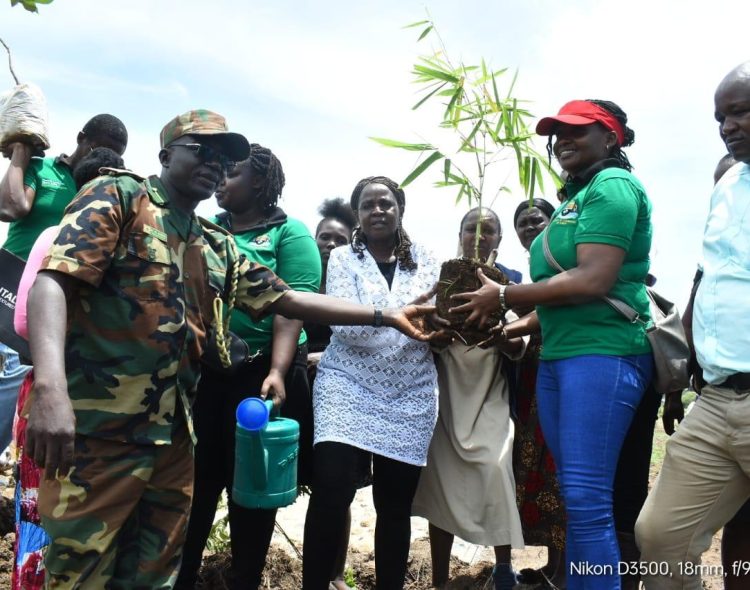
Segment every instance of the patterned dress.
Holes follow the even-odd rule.
[[[391,459],[418,466],[425,466],[428,448],[437,416],[436,371],[429,345],[406,337],[391,327],[333,326],[331,340],[320,361],[313,391],[315,444],[326,441],[341,442]],[[358,303],[380,307],[401,307],[432,288],[438,278],[439,265],[433,255],[419,246],[412,246],[412,255],[419,267],[414,271],[407,271],[397,267],[391,289],[370,253],[365,251],[362,258],[348,246],[332,250],[327,269],[327,294]]]
[[[551,454],[544,440],[537,412],[536,381],[541,345],[538,336],[533,336],[524,357],[519,364],[519,375],[516,393],[517,419],[516,434],[514,444],[514,467],[516,486],[516,497],[522,523],[524,542],[528,545],[553,547],[562,550],[565,546],[566,519],[554,462]]]
[[[27,416],[23,411],[33,387],[33,370],[26,375],[20,389],[13,430],[15,451],[16,473],[15,507],[16,511],[16,537],[14,547],[15,560],[12,575],[11,590],[40,590],[44,587],[45,573],[43,558],[45,549],[49,543],[49,537],[43,529],[37,506],[38,498],[38,490],[41,472],[32,459],[23,452],[26,436]]]

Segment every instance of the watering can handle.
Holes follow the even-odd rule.
[[[269,412],[269,416],[270,418],[274,418],[279,416],[280,410],[274,404],[272,400],[265,400],[265,404]]]

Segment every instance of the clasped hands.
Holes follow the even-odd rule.
[[[490,316],[499,310],[499,295],[500,285],[485,276],[481,269],[477,269],[477,275],[482,284],[476,291],[455,294],[451,296],[451,300],[459,304],[449,309],[449,314],[466,312],[470,314],[463,325],[467,327],[475,325],[481,328],[486,327],[490,321]],[[438,315],[435,306],[428,306],[422,305],[433,297],[438,289],[436,284],[430,291],[421,295],[403,310],[416,305],[421,311],[419,322],[422,337],[418,338],[439,345],[448,345],[459,335],[451,327],[450,321]],[[508,339],[504,324],[501,323],[488,328],[489,337],[477,345],[483,348],[494,346],[502,346]],[[412,317],[413,325],[416,318]]]

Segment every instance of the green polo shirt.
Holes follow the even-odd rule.
[[[308,229],[301,221],[289,217],[278,207],[269,221],[252,229],[234,233],[238,250],[250,260],[267,267],[279,276],[291,288],[298,291],[318,292],[320,284],[322,269],[319,251],[315,242]],[[244,313],[235,309],[230,322],[230,329],[248,343],[251,352],[260,351],[270,354],[273,334],[273,314],[259,321],[252,319]],[[228,229],[227,223],[220,216],[211,220],[219,225]],[[306,333],[302,329],[298,342],[300,346],[308,341]]]
[[[36,194],[29,214],[10,223],[6,240],[3,247],[14,254],[26,260],[36,239],[43,230],[59,223],[67,206],[71,202],[77,191],[70,168],[58,158],[41,158],[33,157],[24,175],[24,185],[34,190]]]
[[[609,294],[633,307],[645,320],[649,319],[649,302],[644,283],[649,267],[649,254],[652,236],[651,205],[642,185],[631,173],[619,168],[607,168],[597,173],[587,184],[570,182],[566,186],[568,198],[556,211],[548,227],[550,249],[554,257],[563,268],[570,269],[577,265],[576,248],[578,244],[589,243],[607,244],[625,250],[626,255],[616,281]],[[629,322],[620,314],[603,301],[597,300],[586,304],[554,306],[536,306],[542,329],[543,347],[541,358],[545,360],[555,360],[590,354],[623,356],[649,353],[651,349],[641,324]],[[530,248],[530,271],[533,282],[543,281],[558,273],[547,262],[543,253],[543,234],[535,239]]]

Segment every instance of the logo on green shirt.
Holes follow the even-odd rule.
[[[41,181],[41,186],[45,188],[53,189],[57,189],[63,186],[63,182],[54,179],[42,178]]]
[[[577,203],[574,201],[572,201],[566,205],[560,213],[558,217],[560,223],[572,223],[577,221],[579,215]]]

